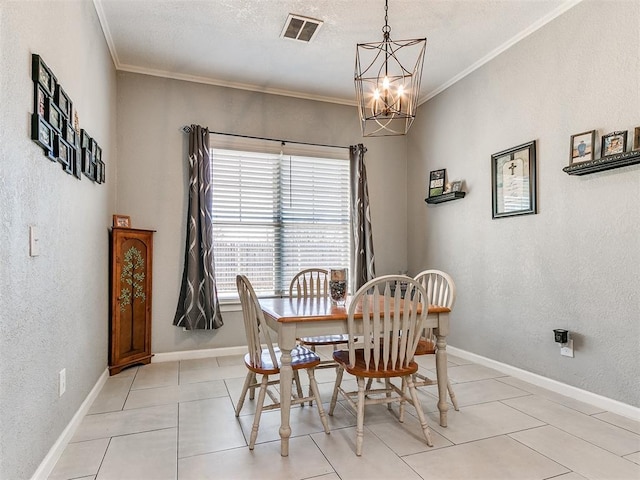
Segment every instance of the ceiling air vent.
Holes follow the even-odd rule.
[[[282,31],[281,36],[283,38],[300,41],[308,43],[313,39],[322,25],[323,21],[299,15],[289,14],[289,15]]]

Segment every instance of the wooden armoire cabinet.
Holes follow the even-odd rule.
[[[153,238],[154,231],[113,227],[110,233],[110,299],[109,354],[109,369],[110,375],[116,374],[126,367],[136,364],[148,364],[151,358],[152,270]]]

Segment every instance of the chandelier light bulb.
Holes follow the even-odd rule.
[[[402,97],[404,93],[404,88],[401,84],[398,88],[397,93],[399,97]]]
[[[389,80],[387,76],[385,76],[383,80],[383,88],[385,91],[389,89]]]

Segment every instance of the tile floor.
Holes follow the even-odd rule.
[[[449,375],[460,404],[460,411],[449,410],[448,428],[438,426],[437,393],[435,387],[421,388],[420,397],[432,430],[433,448],[426,447],[415,415],[408,415],[403,425],[382,405],[366,407],[363,457],[355,456],[355,416],[343,405],[338,406],[333,417],[329,417],[331,434],[324,433],[315,408],[293,408],[289,458],[279,456],[279,410],[264,412],[254,452],[246,447],[254,412],[254,402],[247,400],[238,420],[233,412],[246,372],[240,356],[158,363],[129,369],[109,378],[48,479],[118,480],[205,479],[440,479],[555,479],[562,480],[595,479],[640,480],[640,423],[574,400],[450,355]],[[334,371],[322,370],[316,374],[326,409],[332,392]],[[434,371],[434,357],[417,357],[422,369]]]

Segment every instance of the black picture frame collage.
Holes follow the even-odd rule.
[[[38,54],[32,54],[32,78],[34,85],[34,111],[32,115],[31,139],[42,148],[46,157],[50,160],[61,164],[62,170],[80,180],[83,174],[90,180],[96,183],[101,184],[105,182],[105,165],[102,159],[102,150],[95,140],[88,135],[85,130],[77,131],[74,127],[72,118],[73,106],[71,99],[64,90],[51,70]]]

